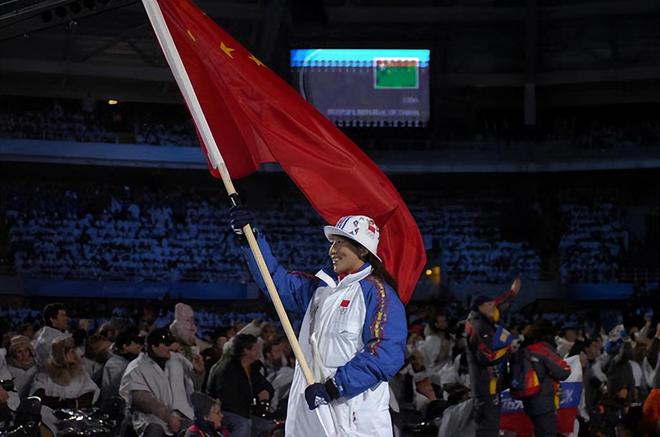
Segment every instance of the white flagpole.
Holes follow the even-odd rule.
[[[209,155],[209,159],[213,167],[218,170],[230,198],[236,198],[237,194],[225,163],[220,153],[207,121],[180,56],[165,21],[159,6],[156,0],[142,0],[143,4],[164,54],[177,83],[190,110],[195,124],[200,132]],[[257,262],[261,274],[295,356],[308,384],[316,382],[306,361],[268,269],[251,227],[248,223],[243,229],[245,235]]]

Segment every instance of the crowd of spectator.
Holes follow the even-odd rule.
[[[411,136],[405,133],[401,136],[389,132],[383,136],[371,131],[359,144],[366,149],[377,151],[388,148],[416,150],[421,142],[424,149],[435,148],[429,145],[439,142],[458,145],[464,143],[498,151],[521,150],[529,152],[534,145],[598,150],[617,149],[629,150],[656,147],[660,142],[660,124],[652,114],[641,109],[638,117],[626,113],[614,120],[602,120],[595,116],[567,111],[561,115],[545,114],[541,117],[542,123],[536,126],[520,125],[519,116],[513,117],[496,114],[482,114],[478,120],[460,128],[454,119],[448,127],[441,121],[433,132],[421,131]],[[121,103],[116,105],[96,104],[89,96],[81,101],[39,99],[30,104],[30,99],[24,98],[8,99],[8,105],[0,108],[0,137],[85,142],[100,142],[192,147],[199,145],[191,119],[182,106]],[[378,137],[378,142],[369,140]]]
[[[149,281],[245,282],[247,277],[238,246],[227,225],[227,207],[220,196],[190,189],[154,190],[144,185],[84,187],[64,184],[38,185],[27,182],[11,185],[0,195],[2,210],[15,269],[21,275],[74,279]],[[502,238],[498,220],[498,210],[487,199],[482,206],[477,201],[464,202],[454,199],[421,199],[410,201],[410,207],[418,222],[427,248],[439,247],[441,251],[439,262],[447,279],[456,282],[495,283],[515,275],[537,280],[541,273],[541,262],[538,254],[526,241],[508,241]],[[260,213],[258,226],[270,236],[273,250],[285,264],[295,264],[301,271],[314,272],[327,263],[324,248],[327,244],[319,230],[324,223],[300,195],[287,195],[252,207]]]
[[[6,111],[0,112],[0,136],[9,138],[32,139],[55,141],[117,143],[118,139],[116,133],[109,131],[93,111],[67,111],[58,101],[54,101],[51,106],[36,110],[15,111]]]
[[[597,201],[591,204],[564,203],[560,208],[567,228],[559,244],[561,263],[560,267],[561,279],[565,282],[616,282],[617,275],[624,254],[627,249],[627,231],[623,228],[622,219],[623,210],[613,203]]]
[[[14,427],[32,410],[32,422],[47,430],[78,436],[95,427],[97,435],[132,435],[127,428],[149,435],[144,428],[157,425],[165,432],[183,435],[202,409],[197,401],[202,391],[222,402],[222,420],[216,423],[218,436],[227,436],[225,426],[236,432],[243,424],[264,435],[277,435],[286,415],[286,405],[295,359],[278,323],[257,310],[229,310],[218,303],[198,302],[191,306],[166,299],[162,301],[105,301],[93,306],[72,301],[66,304],[8,301],[0,306],[2,342],[0,349],[0,376],[7,375],[14,381],[0,389],[0,430]],[[657,393],[660,326],[654,318],[654,302],[641,300],[614,309],[583,308],[575,312],[505,312],[501,323],[516,339],[510,348],[528,347],[535,323],[542,317],[552,329],[552,338],[545,339],[559,357],[581,385],[567,385],[554,393],[560,400],[557,408],[564,408],[563,396],[578,396],[577,416],[571,427],[589,436],[615,436],[627,432],[652,435],[659,425],[652,402]],[[395,428],[403,435],[441,435],[451,429],[459,436],[470,432],[478,418],[470,414],[474,400],[466,358],[469,346],[464,318],[475,305],[452,301],[411,304],[407,306],[408,334],[405,365],[390,382],[392,397],[390,406]],[[144,384],[143,360],[149,357],[170,370],[162,375],[181,392],[167,396],[152,384]],[[232,361],[248,349],[252,384],[240,384],[239,375],[232,373]],[[502,398],[508,415],[516,403],[505,393]],[[509,421],[502,420],[500,429],[516,432]],[[126,416],[115,402],[130,407]],[[35,405],[28,395],[38,395],[41,401]],[[176,403],[177,417],[169,417]],[[176,373],[171,366],[182,366]],[[143,396],[152,404],[145,406]]]
[[[459,282],[499,282],[521,273],[527,278],[537,280],[541,274],[541,263],[538,253],[525,241],[507,241],[502,239],[499,218],[500,202],[491,198],[471,198],[463,201],[434,196],[429,196],[410,203],[411,211],[415,217],[428,247],[437,246],[441,248],[441,262],[451,281]]]
[[[151,116],[147,117],[141,116],[139,120],[135,120],[133,133],[135,137],[135,143],[140,144],[174,146],[189,147],[198,147],[199,143],[194,133],[194,130],[190,121],[185,123],[177,122],[150,121],[155,117]]]

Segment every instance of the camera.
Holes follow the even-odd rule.
[[[8,392],[11,391],[15,391],[15,387],[13,379],[8,379],[10,380],[0,380],[0,385],[4,390]]]

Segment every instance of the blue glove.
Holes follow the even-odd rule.
[[[238,206],[231,208],[229,212],[230,220],[230,225],[234,233],[239,236],[242,236],[243,234],[242,228],[246,225],[254,222],[255,217],[251,210]]]
[[[332,379],[328,379],[325,383],[315,383],[308,386],[305,390],[305,398],[308,404],[309,409],[313,410],[319,406],[327,404],[339,398],[339,391]]]

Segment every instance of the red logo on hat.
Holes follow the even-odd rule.
[[[340,302],[340,307],[345,308],[347,308],[349,306],[350,300],[342,300],[341,304]]]

